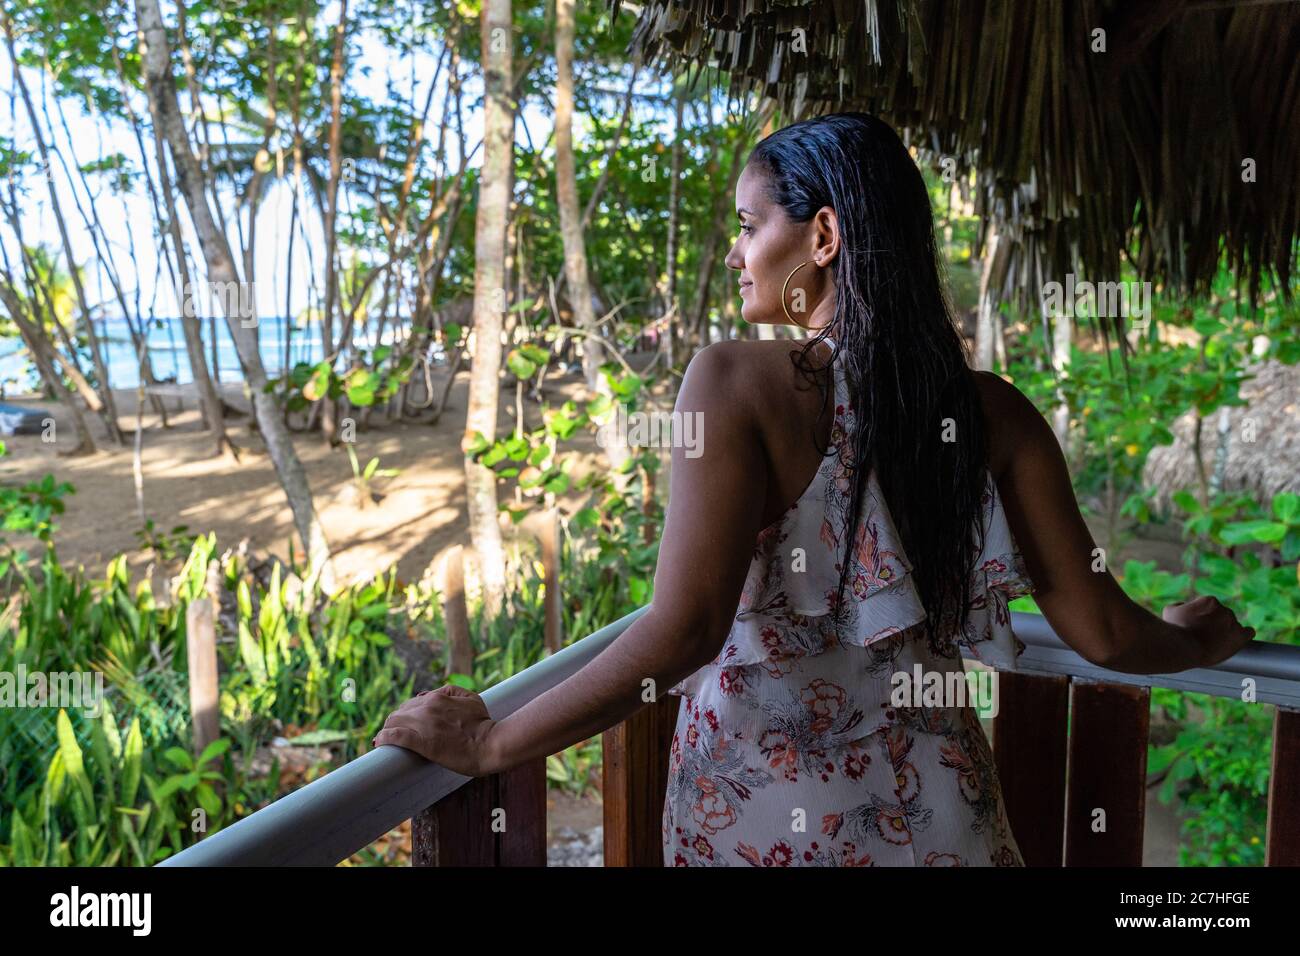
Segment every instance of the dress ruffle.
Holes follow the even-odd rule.
[[[1013,600],[1031,593],[1034,587],[1008,525],[995,482],[990,475],[985,499],[984,522],[984,545],[971,579],[967,624],[955,642],[982,663],[1001,669],[1017,670],[1016,660],[1026,647],[1012,631],[1009,604]]]
[[[1011,631],[1008,602],[1034,589],[1009,529],[993,477],[989,474],[982,509],[982,547],[970,579],[967,627],[932,646],[921,625],[927,618],[907,556],[874,474],[870,474],[843,603],[836,604],[849,492],[846,432],[852,414],[838,363],[836,370],[836,420],[832,432],[832,452],[796,504],[760,535],[732,628],[716,659],[667,691],[688,698],[687,705],[719,714],[729,734],[787,749],[822,750],[861,738],[896,720],[930,722],[943,708],[894,706],[895,674],[920,666],[924,672],[961,670],[960,649],[965,648],[981,662],[1012,671],[1025,645]]]

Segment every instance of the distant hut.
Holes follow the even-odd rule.
[[[1152,507],[1166,514],[1172,509],[1172,495],[1183,488],[1195,492],[1202,487],[1202,473],[1208,485],[1220,485],[1222,491],[1245,491],[1264,505],[1278,492],[1300,493],[1300,397],[1300,366],[1288,366],[1269,360],[1246,369],[1254,377],[1241,385],[1240,393],[1247,406],[1226,408],[1224,421],[1217,412],[1201,421],[1201,471],[1197,467],[1195,451],[1195,411],[1178,418],[1173,427],[1175,443],[1151,450],[1144,468],[1143,484],[1156,489]]]

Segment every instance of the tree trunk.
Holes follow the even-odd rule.
[[[612,390],[599,369],[605,360],[604,348],[590,336],[597,334],[585,246],[583,223],[577,190],[572,131],[573,94],[574,0],[556,0],[556,55],[557,73],[555,115],[557,199],[564,250],[567,293],[574,312],[574,324],[586,333],[581,342],[584,375],[589,392],[604,395],[613,402]],[[611,440],[603,442],[603,450],[613,472],[621,474],[629,452],[622,436],[610,435]]]
[[[23,305],[15,293],[7,284],[0,284],[0,299],[4,304],[22,339],[29,350],[43,380],[55,399],[67,407],[78,438],[78,444],[70,455],[91,454],[96,451],[95,444],[73,394],[65,385],[54,364],[55,350],[44,334],[40,326],[27,320],[23,313]]]
[[[226,433],[222,403],[209,373],[203,350],[202,328],[194,298],[194,292],[176,206],[171,177],[167,167],[158,114],[149,86],[146,84],[153,121],[156,161],[159,169],[160,191],[163,197],[169,235],[177,265],[177,274],[180,284],[181,321],[187,356],[202,415],[207,428],[213,433],[215,453],[236,455],[234,447]]]
[[[995,325],[998,321],[998,315],[994,305],[994,296],[989,288],[990,278],[993,273],[1000,244],[995,224],[990,223],[986,235],[977,309],[975,356],[975,369],[987,371],[994,369],[995,357],[996,333]]]
[[[505,308],[505,254],[515,116],[510,94],[512,63],[511,0],[485,0],[481,13],[481,45],[485,90],[483,157],[475,235],[474,349],[465,432],[467,441],[476,431],[490,442],[496,440],[503,315]],[[496,477],[492,469],[466,458],[466,491],[471,539],[477,558],[483,593],[485,622],[501,612],[505,587],[504,555],[498,515]]]
[[[748,137],[738,135],[732,151],[729,176],[725,190],[719,193],[713,207],[713,226],[707,236],[701,255],[696,291],[696,306],[691,328],[697,344],[701,348],[709,343],[708,310],[713,275],[716,270],[718,254],[731,227],[732,218],[726,212],[734,201],[734,191],[742,166],[741,159]]]
[[[595,333],[595,320],[588,277],[588,267],[577,191],[572,131],[574,26],[574,0],[556,0],[556,69],[555,126],[557,198],[564,252],[564,264],[569,297],[573,307],[575,324],[586,333]],[[585,337],[582,342],[583,367],[588,389],[594,393],[599,381],[599,368],[603,361],[603,350],[597,342]]]
[[[326,186],[327,205],[324,225],[325,237],[326,277],[322,315],[322,336],[323,356],[330,361],[335,352],[333,317],[338,300],[337,250],[337,209],[342,166],[341,137],[341,99],[348,11],[348,0],[342,0],[338,22],[336,26],[330,76],[331,84],[331,116],[328,138],[330,176]],[[321,399],[321,431],[330,444],[336,444],[338,409],[336,400],[325,394]],[[336,346],[341,350],[344,344],[340,341]]]
[[[1052,328],[1052,363],[1059,381],[1069,369],[1073,321],[1067,311],[1053,318]],[[1053,427],[1067,460],[1070,454],[1070,410],[1062,388],[1057,388],[1058,402],[1053,414]]]
[[[103,414],[103,407],[99,395],[83,373],[77,361],[76,345],[64,326],[55,306],[50,292],[42,287],[38,269],[26,244],[20,220],[17,215],[17,200],[11,184],[9,201],[5,207],[6,218],[14,232],[17,246],[21,252],[33,297],[44,297],[44,306],[52,326],[67,350],[66,356],[58,351],[53,342],[47,338],[43,324],[35,323],[31,328],[40,344],[47,352],[46,357],[53,367],[55,362],[62,367],[75,392],[81,396],[90,410]],[[53,390],[60,395],[64,392],[61,385]],[[37,312],[41,306],[37,305],[32,312]]]
[[[53,212],[86,331],[87,341],[94,362],[100,394],[92,409],[100,413],[112,441],[124,445],[124,438],[121,432],[107,368],[95,329],[88,302],[76,262],[57,190],[55,189],[49,151],[25,81],[21,73],[11,21],[7,15],[2,15],[2,20],[15,81],[31,123],[33,135],[40,155]]]
[[[664,327],[661,340],[665,347],[666,368],[671,369],[674,361],[674,330],[678,323],[677,306],[677,274],[678,236],[680,201],[680,183],[683,146],[682,125],[686,94],[684,83],[677,91],[669,189],[669,217],[666,247],[665,280]]]
[[[145,79],[157,111],[157,121],[170,150],[178,184],[186,203],[204,255],[208,281],[227,291],[221,298],[224,313],[252,399],[256,420],[291,509],[309,561],[309,582],[317,579],[327,592],[334,589],[334,573],[327,539],[314,507],[310,487],[275,398],[266,391],[267,376],[260,356],[257,329],[241,320],[242,309],[231,307],[245,298],[232,292],[242,288],[231,249],[224,233],[217,226],[208,205],[204,175],[194,154],[178,106],[167,39],[157,0],[135,0]]]

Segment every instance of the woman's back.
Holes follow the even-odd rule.
[[[988,744],[971,706],[961,658],[962,645],[987,662],[1012,667],[1020,646],[1010,631],[1007,601],[1030,590],[991,476],[979,531],[983,543],[968,588],[968,623],[961,633],[942,627],[930,638],[912,567],[873,473],[862,501],[844,599],[836,598],[848,530],[853,410],[842,367],[837,361],[826,431],[830,449],[796,498],[759,534],[733,626],[716,659],[669,690],[684,697],[673,745],[663,833],[666,865],[1021,865],[1020,855],[1006,821]],[[769,365],[774,348],[736,343],[749,351],[737,360],[768,383],[761,404],[794,409],[789,422],[769,415],[765,440],[794,477],[794,470],[777,445],[791,435],[810,435],[811,405]]]

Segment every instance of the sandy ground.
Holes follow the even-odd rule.
[[[397,468],[399,475],[373,483],[383,500],[361,507],[345,447],[331,448],[315,433],[295,433],[295,444],[305,466],[342,580],[366,580],[396,564],[402,581],[417,580],[434,557],[453,544],[468,542],[461,442],[469,374],[461,372],[439,423],[385,422],[377,412],[368,427],[358,428],[355,449],[360,467],[377,455],[382,469]],[[184,524],[191,534],[215,531],[220,548],[234,547],[247,537],[252,552],[288,557],[291,542],[297,557],[303,553],[283,494],[260,439],[244,417],[229,420],[229,433],[243,452],[238,463],[214,456],[194,399],[167,398],[168,429],[146,404],[143,441],[144,513],[162,533]],[[144,526],[136,504],[132,447],[112,445],[96,416],[86,416],[100,450],[93,456],[70,458],[58,454],[75,443],[74,430],[60,404],[33,398],[7,398],[6,403],[52,411],[58,440],[49,444],[36,435],[6,436],[9,455],[0,459],[0,483],[13,484],[38,480],[47,473],[74,486],[55,538],[60,557],[98,575],[113,556],[127,552],[132,568],[143,568],[149,559],[135,534]],[[1182,546],[1173,527],[1130,542],[1119,558],[1155,559],[1163,569],[1178,570]],[[578,453],[577,474],[604,467],[604,459],[591,432],[582,432],[567,447]],[[579,375],[546,379],[547,400],[554,406],[584,393]],[[501,435],[514,428],[515,389],[502,387],[499,423]],[[136,392],[126,390],[116,393],[122,426],[133,430],[136,418]],[[228,404],[247,410],[241,385],[228,383],[222,388]],[[540,424],[540,404],[525,398],[525,427]],[[1096,539],[1105,540],[1101,521],[1089,518]]]
[[[378,455],[381,469],[398,468],[397,476],[374,481],[382,501],[361,508],[345,447],[330,448],[317,433],[295,433],[295,444],[306,470],[342,580],[366,580],[396,564],[402,581],[417,580],[433,558],[448,546],[468,542],[461,442],[469,374],[460,373],[439,423],[385,422],[377,412],[368,427],[358,426],[355,449],[360,467]],[[246,536],[251,551],[288,557],[291,540],[296,556],[303,555],[287,504],[259,435],[249,430],[247,417],[228,421],[229,433],[243,451],[239,463],[211,455],[212,444],[193,399],[166,399],[170,427],[164,429],[146,402],[143,438],[144,513],[161,532],[186,524],[191,534],[215,531],[220,548],[234,547]],[[58,452],[75,444],[75,433],[64,409],[56,403],[30,398],[7,398],[6,403],[52,411],[58,440],[47,444],[37,435],[6,436],[9,455],[0,460],[0,483],[13,484],[40,479],[46,472],[74,486],[54,539],[62,561],[79,563],[98,575],[111,558],[126,551],[134,568],[148,563],[135,533],[143,527],[136,503],[132,447],[112,445],[97,417],[86,416],[100,450],[90,457],[61,457]],[[582,396],[579,376],[547,377],[546,392],[551,405]],[[584,432],[568,446],[579,453],[578,472],[601,466],[603,461],[592,435]],[[502,388],[499,428],[502,435],[514,428],[515,389]],[[133,390],[117,393],[121,425],[134,429],[137,398]],[[224,386],[225,399],[237,408],[248,409],[241,385]],[[540,404],[525,398],[525,427],[536,428],[540,422]]]

